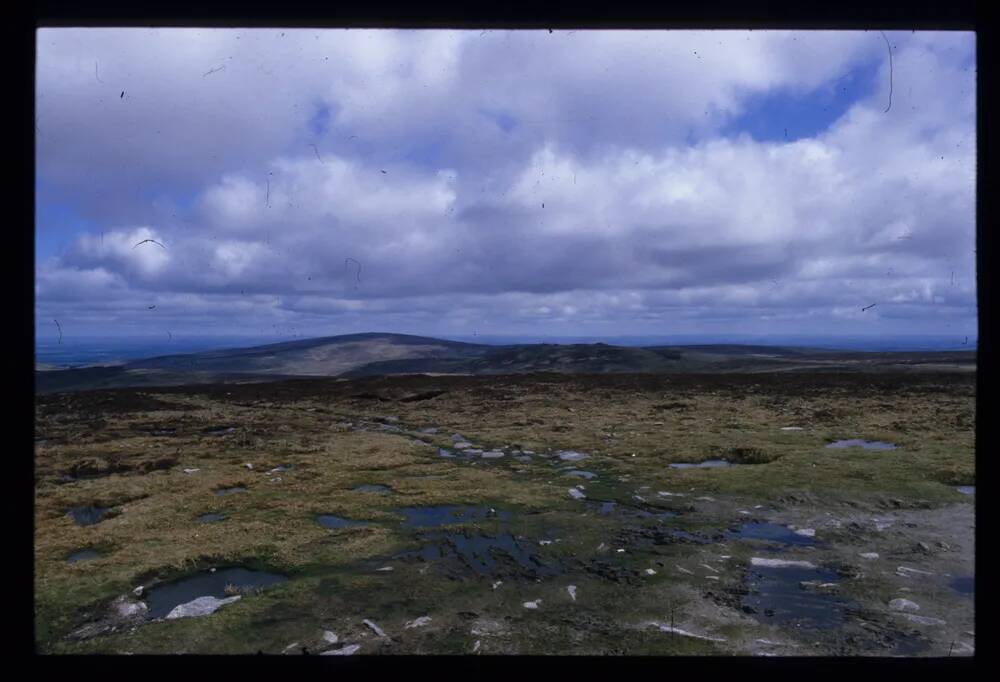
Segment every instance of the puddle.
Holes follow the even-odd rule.
[[[645,519],[650,519],[654,518],[661,519],[676,517],[678,514],[672,511],[653,508],[644,508],[621,505],[613,501],[606,501],[594,500],[588,505],[600,514],[604,515],[617,514],[627,517]]]
[[[84,549],[71,554],[66,558],[67,563],[76,563],[97,558],[101,555],[97,550],[91,549]]]
[[[207,513],[198,517],[199,521],[207,523],[216,522],[222,521],[226,519],[226,515],[219,513]]]
[[[246,492],[247,488],[240,486],[235,487],[218,489],[214,492],[218,496],[225,496],[233,494],[242,492]]]
[[[964,595],[970,596],[974,596],[974,576],[960,576],[952,579],[949,583],[950,588]]]
[[[960,486],[955,489],[959,492],[966,495],[975,495],[975,486]]]
[[[876,450],[892,450],[897,448],[897,445],[889,443],[877,441],[869,441],[858,439],[850,439],[836,441],[826,445],[826,448],[835,448],[840,449],[852,447],[861,447],[865,449]]]
[[[214,427],[203,430],[203,433],[214,436],[219,436],[233,433],[237,430],[235,426],[228,425],[224,426]]]
[[[758,540],[796,545],[814,545],[816,540],[812,537],[799,535],[785,526],[768,522],[748,522],[740,526],[738,531],[726,531],[726,536],[731,539]]]
[[[580,470],[570,470],[566,472],[566,475],[571,476],[584,478],[588,480],[595,478],[597,476],[592,472]]]
[[[746,581],[749,592],[741,601],[741,605],[757,620],[763,623],[790,626],[797,628],[833,628],[841,626],[845,620],[843,609],[850,605],[844,599],[822,588],[802,586],[802,583],[838,583],[840,579],[835,572],[821,568],[783,567],[764,567],[756,566],[748,570]]]
[[[316,517],[316,521],[322,526],[326,528],[340,528],[362,526],[368,525],[368,522],[348,519],[331,515],[320,515]]]
[[[351,489],[360,492],[367,492],[379,494],[390,494],[393,492],[391,488],[387,486],[379,484],[363,484]]]
[[[502,533],[494,536],[467,533],[436,533],[425,536],[423,540],[427,543],[417,551],[402,553],[400,558],[417,557],[425,561],[445,561],[451,563],[458,563],[480,575],[495,575],[515,566],[520,572],[526,572],[534,577],[552,576],[563,572],[560,566],[544,562],[528,549],[529,543],[525,540],[520,541],[509,533]]]
[[[111,509],[93,506],[87,507],[77,507],[69,509],[67,513],[78,526],[84,526],[96,524],[102,520]]]
[[[684,469],[689,468],[715,468],[732,466],[732,464],[726,460],[722,459],[717,459],[713,460],[708,460],[698,463],[670,463],[670,468]]]
[[[498,519],[505,521],[512,517],[512,513],[498,510],[492,512],[489,506],[456,505],[440,505],[436,506],[414,507],[399,508],[394,511],[405,516],[404,527],[436,527],[451,524],[467,523],[473,521]]]
[[[221,599],[231,596],[225,592],[228,584],[239,588],[261,588],[289,580],[284,575],[241,568],[227,568],[210,572],[206,571],[193,576],[151,588],[145,600],[149,608],[149,618],[163,618],[175,607],[203,596],[211,596]]]

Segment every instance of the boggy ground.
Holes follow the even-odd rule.
[[[98,391],[38,396],[36,410],[35,598],[37,648],[50,653],[295,653],[344,649],[362,654],[546,654],[969,655],[974,649],[973,603],[968,579],[973,576],[973,498],[955,488],[974,485],[974,377],[970,375],[783,374],[779,375],[638,375],[420,376]],[[159,583],[232,566],[269,570],[289,577],[201,617],[153,621],[137,606]],[[413,527],[399,508],[474,505],[473,518],[440,527]],[[896,450],[827,449],[827,442],[856,438],[895,443]],[[110,509],[100,522],[78,527],[66,510],[89,505]],[[325,529],[315,519],[325,513],[367,524]],[[677,469],[668,464],[722,458],[735,466]],[[739,536],[742,523],[748,528],[769,529],[776,543]],[[754,566],[753,559],[808,562],[815,568]],[[97,557],[68,563],[70,554],[96,549]],[[560,451],[586,452],[585,460],[562,461]],[[197,518],[212,512],[225,518],[209,524]],[[590,479],[569,475],[570,468],[594,473]],[[366,483],[390,489],[353,490]],[[246,488],[222,497],[216,490]]]

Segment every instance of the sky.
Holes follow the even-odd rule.
[[[968,334],[976,333],[975,227],[976,103],[975,33],[963,32],[407,30],[47,28],[37,32],[35,286],[37,343],[65,337],[238,335],[307,337],[374,331],[435,335]]]

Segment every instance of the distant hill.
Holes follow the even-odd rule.
[[[891,352],[870,353],[766,346],[714,345],[628,347],[603,344],[525,344],[502,346],[458,342],[403,334],[365,333],[303,340],[251,347],[155,357],[107,367],[36,371],[36,393],[97,388],[262,381],[302,377],[354,377],[407,374],[514,374],[538,372],[577,373],[636,373],[834,371],[975,371],[975,351]]]

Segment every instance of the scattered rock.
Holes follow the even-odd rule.
[[[575,488],[568,489],[569,495],[575,499],[582,499],[587,498],[585,494],[579,490]]]
[[[890,601],[889,604],[890,609],[897,611],[916,611],[920,608],[918,604],[910,600],[901,598],[897,598]]]
[[[245,463],[244,466],[246,469],[251,470],[254,468],[252,463]]]
[[[360,649],[360,645],[352,644],[353,645],[348,645],[336,650],[329,650],[321,653],[320,655],[352,655]]]
[[[475,653],[479,651],[481,645],[481,641],[477,640],[474,644],[473,648],[472,649],[472,653]]]
[[[899,566],[897,569],[896,574],[902,577],[910,577],[915,574],[924,575],[935,575],[931,572],[912,568],[903,566]]]
[[[524,608],[531,609],[533,610],[538,608],[539,604],[543,601],[539,598],[538,600],[526,602],[523,603]]]
[[[571,585],[567,587],[567,591],[573,601],[576,601],[576,591],[577,589],[575,585]]]
[[[879,559],[879,554],[875,552],[865,552],[858,555],[864,559],[873,560]]]
[[[656,571],[655,570],[651,568],[647,568],[644,572],[648,575],[655,575],[656,573]]]
[[[192,474],[197,472],[201,470],[198,468],[186,468],[182,470],[187,474]]]
[[[166,619],[175,619],[189,617],[198,617],[211,614],[226,604],[232,603],[242,598],[239,594],[228,598],[221,599],[211,596],[202,596],[184,604],[178,605],[167,614]]]
[[[293,649],[299,646],[299,642],[293,642],[293,643],[289,645],[282,650],[282,654],[284,654]]]
[[[693,575],[693,572],[678,565],[675,565],[675,568],[683,573]]]
[[[495,590],[499,588],[498,587],[502,585],[502,580],[497,580],[499,581],[494,582],[492,586],[494,591]]]
[[[410,629],[414,628],[421,627],[431,622],[431,617],[427,616],[423,616],[411,621],[404,624],[404,629]]]
[[[920,553],[929,554],[931,553],[931,547],[927,542],[919,541],[912,547],[912,551]]]
[[[815,529],[809,528],[802,528],[795,530],[795,534],[807,537],[814,537],[816,532]]]
[[[144,588],[143,586],[138,586],[132,591],[135,596],[139,597],[143,594]]]
[[[330,631],[324,631],[322,635],[323,641],[329,644],[336,644],[339,639],[338,635]]]
[[[394,570],[394,567],[390,566],[385,566],[377,569],[375,570],[383,572],[392,571]]]

